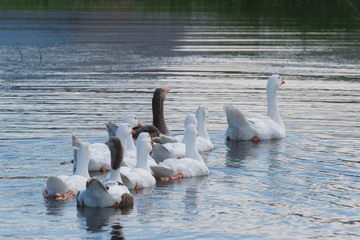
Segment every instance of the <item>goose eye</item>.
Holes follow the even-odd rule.
[[[280,77],[277,78],[280,80]]]

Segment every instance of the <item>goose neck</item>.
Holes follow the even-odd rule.
[[[268,116],[273,120],[282,126],[284,126],[281,118],[278,111],[276,99],[276,95],[277,91],[269,91],[268,89],[267,94],[267,104],[268,102],[267,111],[267,116]]]
[[[200,160],[203,161],[203,160],[197,149],[196,145],[196,141],[194,144],[185,144],[186,151],[185,156],[187,158],[191,158],[196,160]]]
[[[111,169],[110,172],[109,176],[109,180],[118,182],[122,183],[122,181],[120,173],[120,168],[116,169]]]
[[[90,178],[88,170],[88,166],[90,157],[90,152],[85,149],[83,148],[85,147],[80,147],[79,151],[78,152],[76,165],[76,169],[74,173],[74,175],[79,175],[83,176],[87,178]]]
[[[205,122],[201,123],[199,122],[197,126],[198,135],[201,137],[206,139],[209,140],[210,138],[207,132],[206,128],[206,124]]]
[[[137,157],[136,168],[142,168],[146,170],[149,170],[148,162],[148,158],[149,152],[147,151],[145,151],[144,147],[140,146],[138,146],[137,149]]]

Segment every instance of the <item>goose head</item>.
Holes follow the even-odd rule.
[[[111,168],[115,170],[120,168],[121,163],[123,159],[123,155],[124,151],[122,147],[120,139],[117,137],[111,137],[107,143],[109,149],[111,154]]]
[[[170,90],[170,88],[156,88],[153,95],[153,100],[152,100],[154,104],[154,101],[158,101],[163,102],[165,99],[167,94]]]
[[[144,132],[140,134],[136,141],[136,145],[138,146],[142,145],[143,146],[147,146],[142,149],[142,150],[148,153],[150,153],[150,150],[151,152],[153,148],[152,147],[153,141],[148,133]]]
[[[198,121],[199,122],[203,124],[205,124],[207,120],[209,117],[209,115],[207,107],[203,105],[200,105],[197,110],[196,113],[196,117]]]
[[[270,92],[276,92],[277,90],[281,85],[285,83],[285,82],[281,76],[279,75],[271,75],[268,80],[267,87],[267,91]]]
[[[135,133],[130,124],[128,123],[121,123],[118,127],[116,131],[116,136],[120,138],[120,141],[123,141],[123,145],[124,144],[126,139],[130,134],[134,134]]]
[[[196,126],[197,126],[198,122],[195,114],[188,114],[184,122],[184,124],[185,128],[191,124],[192,124]]]
[[[129,123],[132,128],[140,127],[142,126],[138,118],[135,114],[128,114],[124,117],[123,122],[124,123]]]

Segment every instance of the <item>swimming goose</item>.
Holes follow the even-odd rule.
[[[122,167],[120,171],[121,175],[125,185],[131,190],[135,190],[137,191],[142,188],[152,187],[156,185],[156,181],[151,172],[149,165],[148,157],[151,150],[152,150],[151,139],[149,134],[144,132],[140,134],[136,142],[137,152],[137,162],[135,168]]]
[[[199,153],[196,146],[197,136],[197,132],[195,124],[191,124],[186,127],[184,134],[184,138],[186,150],[185,158],[180,159],[174,158],[167,159],[160,163],[156,166],[150,167],[154,172],[156,176],[163,180],[165,180],[182,177],[191,177],[204,176],[209,174],[209,170],[200,154]]]
[[[111,137],[107,143],[109,149],[111,153],[111,168],[109,176],[109,180],[104,183],[97,178],[93,178],[88,181],[87,185],[85,190],[79,192],[77,198],[77,202],[79,206],[96,207],[127,207],[133,205],[133,197],[128,188],[124,185],[120,176],[120,166],[123,159],[123,150],[120,139],[117,137]]]
[[[255,142],[262,140],[280,138],[285,138],[285,128],[282,120],[278,112],[276,100],[276,96],[278,88],[286,82],[278,75],[271,75],[268,80],[266,89],[267,95],[267,115],[265,116],[259,114],[241,111],[232,106],[226,105],[224,108],[226,114],[228,125],[226,132],[227,140],[251,140]]]
[[[196,115],[192,116],[193,115],[188,115],[184,125],[185,127],[189,124],[195,124],[197,127],[198,134],[197,143],[197,148],[199,152],[211,151],[213,149],[213,145],[210,138],[206,127],[209,116],[207,107],[203,105],[200,105],[196,111]],[[160,137],[162,142],[170,142],[169,137],[165,138],[161,135]],[[183,141],[183,135],[178,135],[174,137],[179,141]]]
[[[72,136],[72,140],[74,144],[78,149],[75,165],[76,165],[74,174],[70,176],[63,175],[57,176],[48,176],[43,193],[45,198],[52,196],[56,197],[56,200],[66,200],[70,199],[80,191],[85,189],[87,180],[90,178],[88,168],[90,157],[90,144],[86,142],[82,142],[74,136]]]
[[[153,146],[154,149],[150,156],[158,163],[161,162],[166,159],[171,158],[183,158],[185,155],[186,149],[183,137],[183,135],[179,136],[181,137],[175,136],[175,137],[163,135],[162,134],[160,135],[161,143],[154,143]],[[196,116],[195,114],[188,114],[184,122],[184,128],[191,124],[197,125],[197,121]]]

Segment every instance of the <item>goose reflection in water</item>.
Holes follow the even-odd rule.
[[[87,231],[96,232],[103,231],[103,227],[107,226],[111,226],[112,230],[111,229],[112,239],[123,239],[122,227],[120,223],[121,215],[126,215],[131,212],[132,208],[117,209],[113,208],[102,208],[82,207],[78,207],[78,219],[85,219],[87,228]]]
[[[226,166],[234,168],[245,168],[245,163],[247,160],[266,159],[275,160],[281,153],[280,149],[283,147],[283,139],[275,139],[273,140],[268,140],[260,141],[259,143],[255,143],[251,141],[235,141],[231,140],[226,142],[227,149],[226,158],[227,159]],[[271,163],[269,168],[273,168],[275,163]]]
[[[62,216],[64,215],[64,211],[63,211],[65,207],[68,203],[64,201],[56,201],[54,197],[50,197],[52,198],[44,199],[47,211],[46,215]]]

